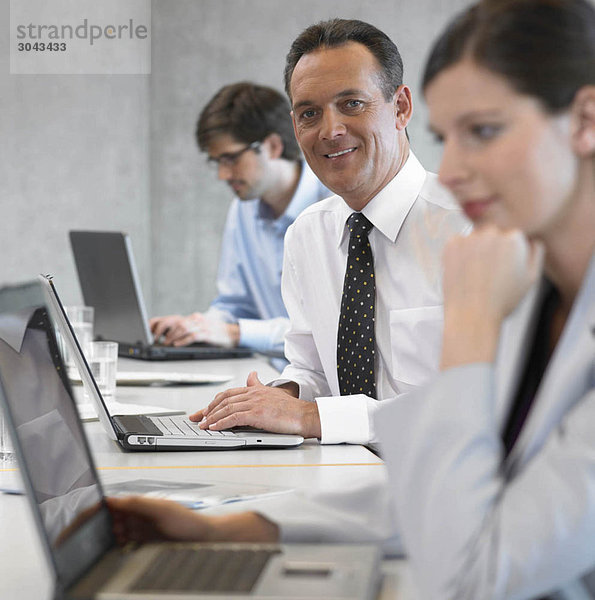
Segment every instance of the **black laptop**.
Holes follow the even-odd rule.
[[[130,237],[126,233],[93,231],[70,231],[69,236],[85,304],[94,307],[95,313],[94,331],[96,339],[118,341],[120,356],[150,360],[176,360],[242,358],[251,356],[251,350],[243,347],[226,348],[205,344],[176,347],[155,344],[149,328],[147,316],[134,259]]]

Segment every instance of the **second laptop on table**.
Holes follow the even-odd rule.
[[[148,324],[148,319],[134,259],[131,241],[128,235],[122,232],[70,231],[69,236],[85,304],[95,308],[95,333],[97,338],[118,342],[120,356],[150,360],[174,360],[239,358],[251,356],[251,350],[245,347],[225,348],[206,344],[178,347],[155,345]]]

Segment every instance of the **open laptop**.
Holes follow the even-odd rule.
[[[47,276],[39,276],[39,282],[46,292],[48,306],[67,348],[74,360],[87,391],[96,409],[99,419],[109,436],[127,450],[149,451],[154,450],[170,451],[175,450],[206,450],[260,448],[283,448],[299,446],[304,440],[302,436],[271,433],[255,429],[216,431],[201,430],[196,423],[191,422],[186,415],[176,416],[121,415],[111,416],[108,410],[71,326],[51,278]]]
[[[179,360],[233,358],[247,357],[252,354],[250,348],[226,348],[204,344],[176,347],[155,344],[149,328],[147,315],[134,259],[131,241],[128,235],[120,232],[70,231],[70,241],[85,303],[94,307],[95,313],[94,329],[96,338],[118,342],[120,356],[150,360]]]
[[[22,477],[41,541],[53,575],[56,600],[126,600],[130,599],[157,600],[180,598],[200,600],[261,598],[363,600],[372,599],[378,579],[378,548],[371,546],[332,545],[204,544],[168,542],[117,547],[112,530],[112,520],[82,426],[78,417],[66,374],[46,308],[41,283],[36,282],[19,287],[0,290],[0,406],[13,439]]]

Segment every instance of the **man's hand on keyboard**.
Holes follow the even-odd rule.
[[[233,323],[227,323],[217,318],[199,313],[193,313],[187,316],[175,315],[151,318],[149,322],[156,343],[175,346],[184,346],[194,343],[206,343],[223,347],[233,347],[238,346],[240,338],[239,324]]]
[[[161,541],[165,540],[219,542],[225,541],[268,542],[277,542],[279,538],[278,528],[275,524],[258,514],[249,512],[218,516],[207,516],[199,514],[173,501],[135,496],[121,498],[111,497],[106,500],[113,518],[113,529],[118,543]]]
[[[248,376],[247,387],[232,388],[218,394],[207,408],[190,415],[191,421],[200,422],[201,429],[221,430],[239,426],[249,426],[277,433],[298,434],[306,438],[321,436],[320,420],[316,403],[297,399],[297,385],[289,390],[278,387],[269,387],[261,384],[255,371]]]

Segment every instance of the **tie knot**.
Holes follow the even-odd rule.
[[[349,229],[351,237],[358,235],[367,234],[373,227],[372,223],[361,213],[355,212],[348,217],[347,224]]]

